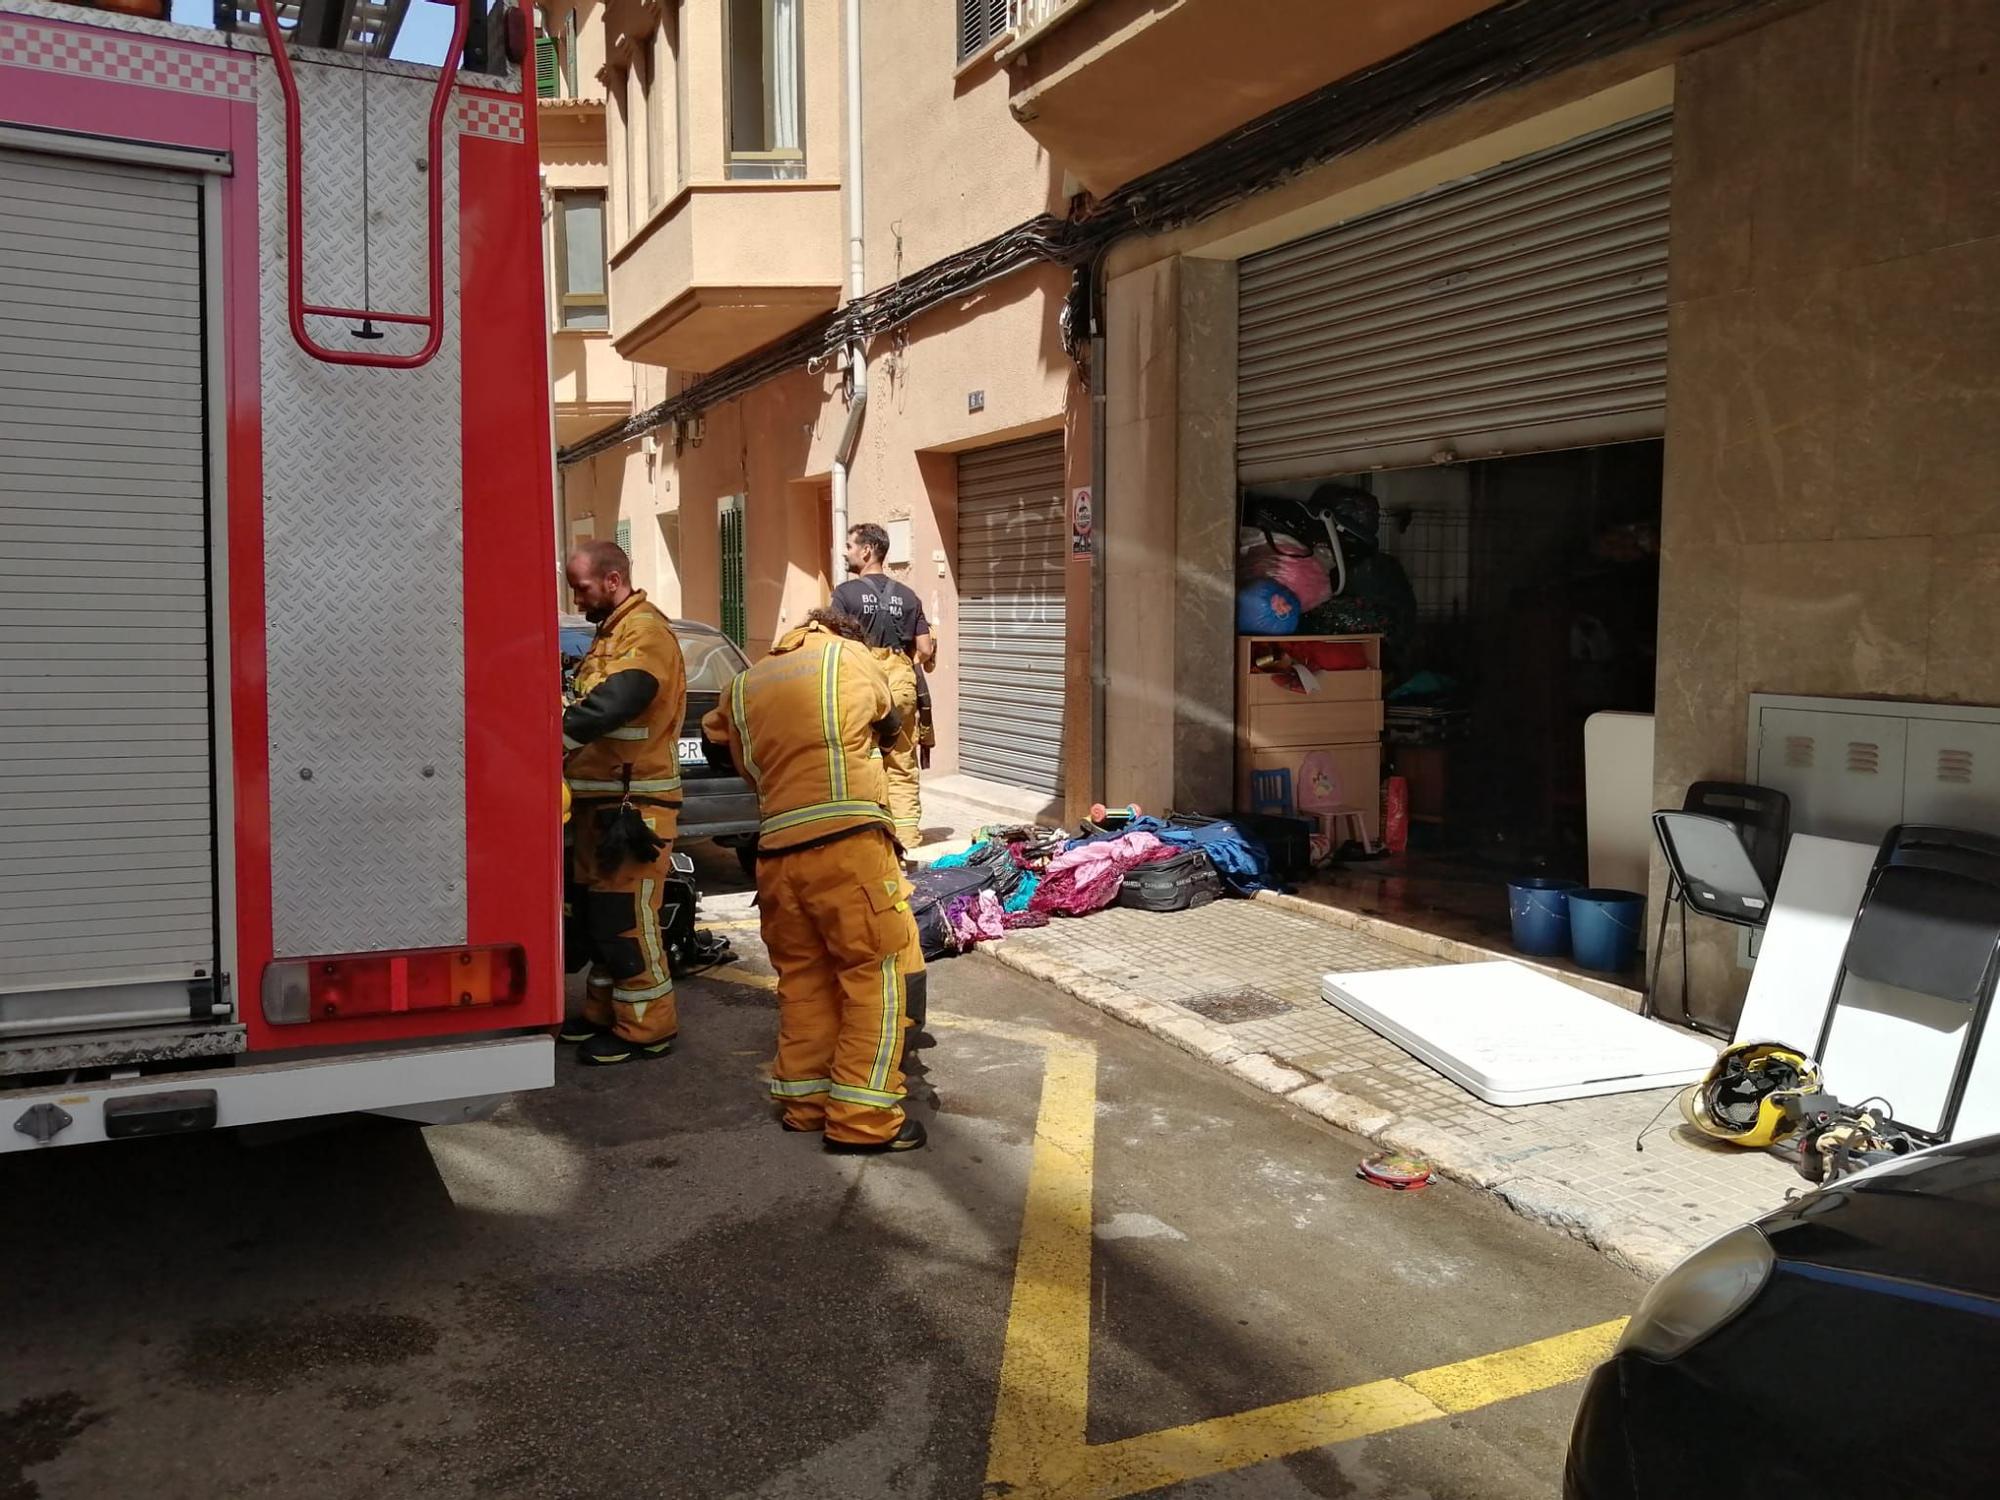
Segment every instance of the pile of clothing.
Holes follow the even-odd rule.
[[[1262,846],[1229,823],[1196,818],[1166,820],[1138,815],[1104,826],[1087,823],[1075,838],[1060,829],[1015,826],[982,829],[967,852],[942,857],[914,875],[912,904],[926,959],[962,951],[1023,928],[1044,926],[1055,916],[1083,916],[1118,902],[1131,872],[1199,851],[1228,891],[1245,896],[1269,884],[1269,861]]]

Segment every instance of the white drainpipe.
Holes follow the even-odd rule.
[[[845,15],[847,226],[848,254],[848,297],[859,300],[865,290],[862,146],[861,0],[846,0]],[[832,465],[831,486],[832,559],[830,576],[835,586],[846,576],[845,548],[848,519],[849,470],[857,446],[868,397],[868,374],[864,344],[858,337],[848,344],[845,363],[850,387],[848,411]]]

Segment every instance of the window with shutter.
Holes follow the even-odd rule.
[[[554,195],[555,218],[553,240],[557,302],[556,326],[566,331],[602,331],[609,328],[605,236],[605,194],[592,190],[562,190]]]
[[[537,94],[541,98],[559,98],[560,65],[558,43],[554,37],[539,35],[535,38]]]
[[[963,62],[984,50],[1009,29],[1009,0],[958,0],[958,61]]]
[[[632,537],[631,524],[629,520],[621,519],[615,525],[615,538],[617,546],[626,553],[629,560],[631,551]]]

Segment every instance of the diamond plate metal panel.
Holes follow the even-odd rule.
[[[444,172],[446,332],[437,358],[414,372],[340,367],[315,362],[292,341],[286,315],[282,99],[270,64],[260,60],[259,155],[262,256],[262,361],[274,941],[282,955],[460,943],[466,932],[460,367],[457,315],[457,132],[446,131],[441,162],[423,162],[429,83],[376,72],[366,79],[370,290],[376,306],[414,312],[424,307],[424,173]],[[362,296],[362,75],[358,69],[307,64],[299,69],[304,138],[308,300],[338,302]],[[422,331],[397,328],[373,348],[394,353],[420,342]],[[337,348],[350,340],[341,323],[319,320],[320,337]]]

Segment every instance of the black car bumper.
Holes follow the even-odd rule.
[[[1589,1377],[1575,1418],[1563,1478],[1563,1500],[1636,1500],[1631,1454],[1626,1441],[1628,1410],[1617,1357],[1603,1364]]]
[[[678,823],[677,838],[683,841],[710,838],[741,838],[755,835],[759,827],[757,796],[741,778],[683,769],[683,801]]]

